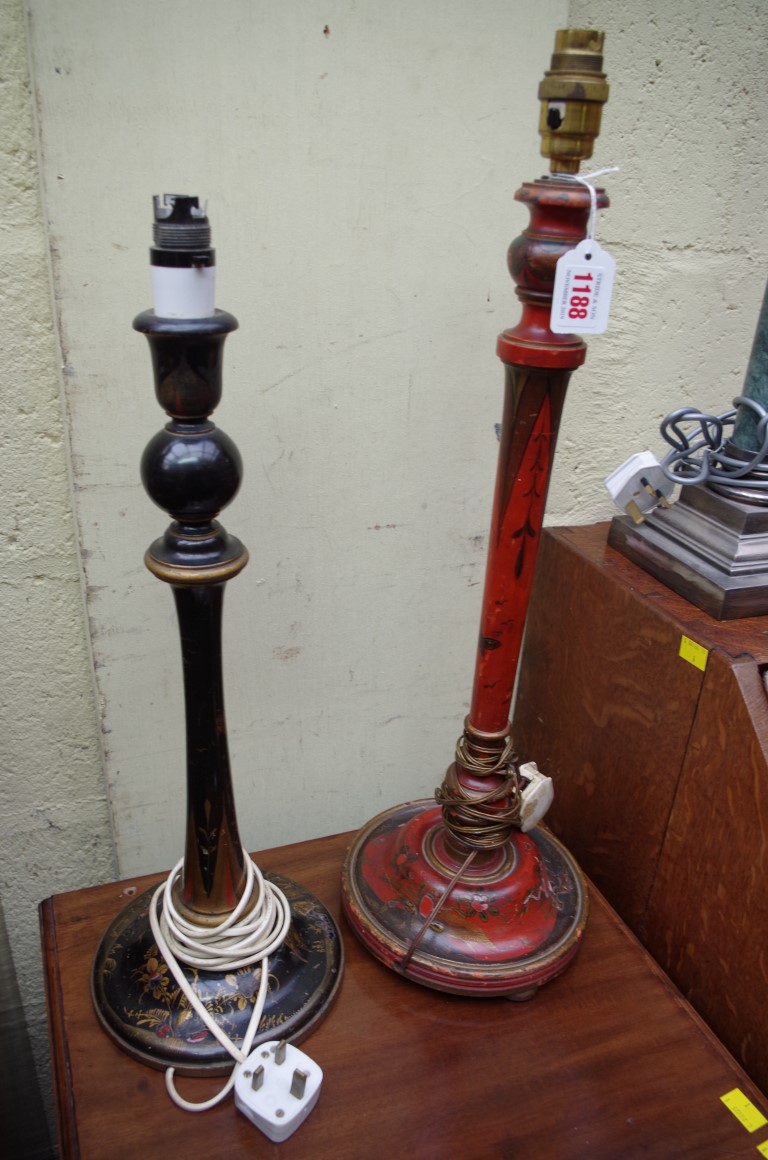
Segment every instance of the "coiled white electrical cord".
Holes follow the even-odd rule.
[[[180,915],[173,902],[173,888],[182,871],[183,859],[179,861],[153,896],[149,913],[151,928],[159,950],[177,984],[207,1028],[238,1063],[242,1063],[249,1054],[258,1029],[266,999],[269,967],[268,956],[278,950],[287,936],[291,919],[289,903],[281,890],[271,882],[265,880],[252,859],[245,855],[246,882],[243,894],[236,908],[218,926],[206,927],[191,923]],[[188,966],[204,970],[229,971],[261,963],[259,988],[246,1032],[240,1048],[213,1019],[187,980],[181,967],[182,962]],[[176,1090],[174,1082],[175,1068],[166,1069],[166,1087],[171,1098],[180,1107],[189,1111],[204,1111],[216,1105],[228,1095],[234,1084],[234,1069],[222,1090],[209,1100],[195,1103],[183,1099]]]

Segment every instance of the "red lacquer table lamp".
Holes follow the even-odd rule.
[[[342,876],[344,908],[354,932],[377,958],[414,981],[452,993],[525,999],[567,967],[578,950],[586,922],[587,898],[581,872],[566,848],[535,822],[542,815],[537,802],[550,788],[531,764],[521,765],[512,748],[509,715],[560,417],[571,372],[584,362],[587,348],[579,336],[553,333],[549,325],[556,261],[586,236],[591,190],[573,179],[582,160],[591,156],[608,90],[602,67],[603,34],[580,29],[558,32],[552,64],[540,86],[542,154],[550,159],[550,175],[523,185],[514,196],[531,211],[530,227],[510,246],[508,263],[523,310],[519,323],[499,336],[497,352],[505,367],[505,401],[476,667],[470,711],[452,763],[433,801],[411,802],[377,816],[361,830],[349,849]],[[597,206],[608,206],[607,197],[598,190]]]

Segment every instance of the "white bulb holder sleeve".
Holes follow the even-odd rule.
[[[211,317],[215,312],[215,252],[211,247],[211,233],[205,206],[201,206],[197,197],[184,194],[164,194],[153,199],[154,209],[153,244],[150,254],[154,314],[159,317],[177,319],[197,319]]]
[[[153,308],[158,317],[189,319],[209,317],[215,312],[215,266],[172,267],[151,265]]]

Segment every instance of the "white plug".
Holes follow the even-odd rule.
[[[519,769],[520,775],[529,782],[521,792],[521,816],[520,828],[522,832],[527,832],[535,827],[542,819],[548,810],[553,800],[554,792],[552,779],[540,772],[535,762],[529,762],[521,765]]]
[[[676,485],[666,477],[658,460],[651,452],[645,451],[633,455],[604,479],[605,485],[615,504],[638,524],[643,522],[646,515],[660,505],[669,508],[671,495]]]
[[[236,1106],[257,1127],[274,1142],[281,1142],[287,1138],[301,1125],[317,1102],[323,1077],[322,1069],[307,1055],[283,1040],[261,1043],[236,1069],[234,1094]]]

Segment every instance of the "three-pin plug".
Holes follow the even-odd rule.
[[[283,1040],[261,1043],[237,1068],[234,1090],[236,1107],[272,1141],[279,1142],[289,1137],[304,1121],[318,1100],[323,1074],[318,1064],[303,1052]]]
[[[675,485],[665,474],[657,458],[651,452],[647,451],[634,454],[604,480],[605,486],[614,502],[621,510],[627,513],[636,524],[641,524],[649,513],[659,506],[666,508],[670,506],[670,501]]]

